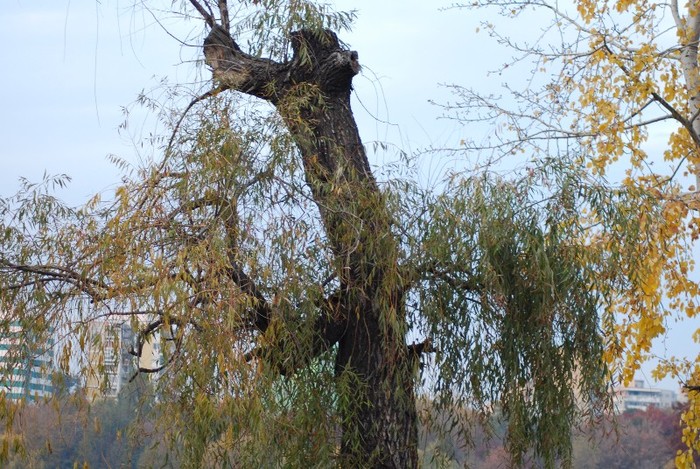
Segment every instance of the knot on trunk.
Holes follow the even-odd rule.
[[[293,62],[298,73],[296,79],[300,81],[313,81],[319,84],[322,90],[327,93],[350,92],[352,79],[361,69],[356,51],[351,51],[343,48],[336,34],[329,30],[300,30],[291,34],[291,42],[294,55]]]
[[[308,56],[312,61],[317,63],[335,51],[341,49],[340,42],[336,34],[332,31],[327,29],[321,30],[313,30],[303,29],[305,30],[296,31],[291,34],[291,43],[295,58],[300,57]]]

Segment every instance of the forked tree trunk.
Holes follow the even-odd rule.
[[[402,282],[398,270],[398,244],[391,231],[391,219],[383,196],[372,174],[350,105],[351,81],[359,70],[356,53],[341,48],[335,34],[329,31],[302,31],[294,34],[292,40],[294,55],[290,62],[280,63],[254,57],[243,52],[223,28],[215,26],[205,41],[205,55],[216,79],[221,86],[268,100],[276,106],[296,141],[303,159],[306,180],[311,189],[335,257],[334,267],[340,281],[338,304],[340,309],[334,333],[327,326],[319,332],[327,347],[338,342],[338,351],[336,359],[337,387],[343,432],[340,462],[345,467],[417,468],[417,419],[415,406],[413,357],[406,346],[406,323]]]

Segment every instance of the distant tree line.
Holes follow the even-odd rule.
[[[674,459],[679,451],[683,451],[681,416],[688,406],[679,404],[670,409],[649,408],[645,410],[628,411],[614,418],[606,416],[579,429],[573,436],[572,467],[576,469],[654,469],[674,467]],[[482,422],[473,428],[470,443],[458,438],[456,433],[451,434],[440,431],[433,431],[421,425],[421,458],[423,468],[455,468],[468,467],[484,469],[508,468],[512,466],[509,454],[503,442],[508,430],[506,421],[496,416],[491,420]],[[455,411],[445,419],[475,419],[468,410]],[[525,462],[525,467],[543,467],[544,463],[530,453]],[[700,463],[696,457],[695,464]]]
[[[25,406],[14,423],[13,431],[4,430],[3,439],[10,451],[9,469],[32,469],[78,467],[146,468],[151,467],[177,468],[181,466],[177,452],[168,451],[164,435],[151,420],[142,418],[143,406],[153,397],[147,394],[148,386],[129,386],[118,399],[105,399],[89,403],[81,391],[49,402]],[[680,417],[686,406],[678,405],[671,409],[650,408],[645,411],[629,411],[613,419],[605,417],[579,430],[573,440],[572,467],[576,469],[619,468],[654,469],[673,466],[673,461],[678,451],[682,450]],[[439,417],[432,414],[429,419],[421,419],[419,451],[421,466],[427,468],[450,468],[472,467],[486,469],[510,467],[511,462],[504,443],[507,432],[507,422],[495,413],[493,418],[474,425],[468,439],[459,431],[444,431],[445,425],[437,427],[429,423],[436,419],[451,420],[479,420],[471,410],[455,409],[450,413],[444,412]],[[25,444],[20,452],[11,453],[13,433],[22,435]],[[419,412],[424,416],[434,411],[431,401],[421,400]],[[530,454],[526,464],[530,467],[543,467],[543,462]]]
[[[16,403],[17,412],[10,426],[2,429],[2,447],[8,458],[6,469],[78,468],[133,468],[161,466],[167,459],[160,451],[159,434],[151,421],[142,418],[145,409],[149,407],[152,396],[148,394],[149,387],[144,383],[133,383],[126,387],[117,399],[109,398],[90,401],[82,388],[71,394],[65,393],[45,402],[26,404]]]

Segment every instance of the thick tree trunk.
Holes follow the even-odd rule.
[[[335,256],[335,269],[340,280],[339,301],[343,332],[333,339],[339,343],[336,364],[339,404],[343,428],[340,463],[346,467],[417,468],[417,419],[415,405],[413,363],[405,342],[407,328],[404,308],[403,287],[398,271],[398,244],[391,232],[391,222],[386,203],[371,172],[350,105],[351,80],[359,70],[356,53],[342,49],[335,34],[328,31],[296,33],[292,39],[294,57],[290,62],[278,63],[245,55],[223,28],[214,27],[205,42],[205,55],[217,81],[225,87],[266,99],[276,106],[296,141],[303,159],[306,179],[311,189]]]
[[[700,148],[700,66],[698,62],[698,42],[700,38],[700,13],[696,2],[689,2],[687,16],[681,18],[677,2],[673,2],[671,11],[680,34],[680,63],[684,76],[688,93],[688,109],[687,124],[683,122],[696,145]],[[700,164],[692,164],[691,171],[696,175],[696,191],[700,189]]]

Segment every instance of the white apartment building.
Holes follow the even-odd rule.
[[[633,385],[628,387],[619,387],[615,389],[614,402],[616,414],[631,410],[645,410],[649,407],[670,408],[678,401],[678,395],[674,391],[663,389],[645,387],[644,380],[634,380]]]
[[[134,372],[134,357],[129,352],[133,344],[134,334],[129,322],[110,320],[91,322],[90,329],[90,345],[88,351],[88,371],[86,381],[86,388],[89,398],[104,397],[116,397]]]
[[[53,388],[51,377],[53,365],[54,339],[52,335],[45,341],[38,341],[35,335],[24,332],[19,322],[11,322],[7,331],[0,333],[0,391],[7,399],[14,400],[38,401],[52,396]]]
[[[118,318],[106,320],[93,322],[90,326],[90,346],[87,352],[88,358],[88,370],[86,382],[87,393],[90,398],[105,397],[117,397],[122,389],[126,385],[137,370],[137,363],[144,368],[155,369],[159,364],[161,356],[158,340],[144,342],[141,352],[141,356],[138,360],[133,353],[136,348],[135,340],[137,335],[132,328],[131,323]]]

